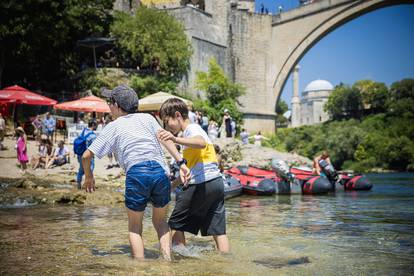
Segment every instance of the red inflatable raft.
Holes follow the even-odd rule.
[[[239,166],[237,167],[233,167],[225,172],[228,174],[239,180],[243,187],[243,192],[250,195],[262,195],[285,194],[290,194],[296,190],[292,188],[295,184],[288,180],[280,177],[273,171],[265,170],[247,166]],[[311,174],[304,174],[300,171],[297,171],[298,175],[295,175],[295,183],[299,183],[301,193],[306,194],[325,194],[332,190],[332,184],[325,178],[319,176],[315,176]]]
[[[373,186],[367,178],[363,175],[357,174],[359,175],[354,175],[345,173],[341,173],[334,177],[328,177],[331,175],[327,174],[327,177],[333,185],[334,190],[338,184],[343,186],[345,190],[350,191],[355,190],[353,191],[364,190],[370,190]],[[293,168],[289,171],[295,175],[295,178],[301,179],[305,179],[311,177],[315,177],[310,169],[306,168]]]

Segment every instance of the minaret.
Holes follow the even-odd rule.
[[[301,110],[299,94],[299,69],[300,69],[299,65],[296,65],[293,72],[293,95],[291,103],[291,113],[292,111],[291,120],[291,125],[292,127],[296,127],[300,125],[300,118]]]

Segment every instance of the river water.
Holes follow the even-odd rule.
[[[168,263],[158,259],[157,239],[148,212],[144,224],[144,236],[147,261],[139,263],[132,259],[127,236],[127,219],[124,207],[77,207],[73,206],[10,208],[0,209],[0,275],[43,274],[95,274],[196,275],[280,275],[414,275],[414,174],[392,173],[388,174],[368,174],[369,179],[375,184],[373,190],[368,192],[341,192],[328,196],[310,196],[238,197],[226,201],[228,233],[232,248],[232,253],[224,255],[216,253],[211,238],[188,237],[188,251],[176,253],[174,262]]]

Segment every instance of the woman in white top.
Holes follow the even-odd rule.
[[[217,123],[213,120],[211,120],[209,125],[208,128],[208,135],[211,141],[214,143],[218,136],[218,128]]]
[[[256,135],[250,136],[254,138],[254,145],[257,146],[262,146],[262,142],[263,138],[265,140],[271,140],[267,138],[262,135],[261,136],[261,131],[258,131],[258,133]]]

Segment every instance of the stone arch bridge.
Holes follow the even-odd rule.
[[[135,6],[130,3],[151,2],[155,8],[165,9],[182,22],[193,47],[193,55],[190,62],[190,69],[186,78],[181,85],[184,91],[189,91],[203,98],[202,91],[194,91],[194,82],[197,71],[207,71],[209,61],[213,56],[232,79],[246,87],[246,94],[239,99],[244,117],[244,126],[249,131],[275,132],[276,105],[290,72],[311,47],[330,32],[351,20],[374,10],[389,6],[410,3],[414,4],[414,0],[315,0],[311,3],[286,12],[274,15],[261,14],[255,13],[255,0],[136,0],[132,1],[116,0],[114,8],[133,12]]]
[[[241,99],[245,122],[245,127],[250,131],[260,130],[272,133],[275,129],[275,108],[287,79],[296,64],[306,53],[315,44],[322,38],[335,29],[353,19],[374,10],[388,6],[414,2],[414,1],[382,0],[322,0],[276,15],[271,16],[244,12],[240,10],[232,11],[229,17],[229,23],[231,27],[231,35],[228,42],[233,63],[232,73],[235,81],[244,85],[247,89],[246,94]]]

